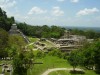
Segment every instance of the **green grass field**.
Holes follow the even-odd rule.
[[[48,55],[45,57],[40,59],[36,59],[35,63],[36,62],[43,62],[43,64],[36,64],[31,68],[33,69],[28,70],[28,75],[40,75],[46,71],[47,69],[58,68],[72,68],[72,66],[70,66],[68,62],[66,62],[68,61],[54,56],[48,56]],[[85,70],[85,74],[72,74],[68,72],[70,71],[60,71],[52,72],[48,75],[99,75],[94,72],[95,71],[89,70]]]
[[[35,42],[39,40],[40,39],[36,38],[28,37],[30,41],[31,42]]]
[[[71,74],[67,71],[57,71],[49,73],[49,75],[69,75]]]
[[[49,73],[49,75],[99,75],[97,74],[93,71],[89,70],[87,70],[86,69],[85,74],[72,74],[68,71],[57,71]]]
[[[59,59],[58,57],[51,56],[47,56],[41,59],[37,59],[36,62],[43,62],[43,64],[35,64],[33,67],[31,71],[28,71],[28,75],[34,75],[32,74],[36,75],[40,75],[48,69],[51,68],[60,68],[61,66],[61,68],[65,67],[66,68],[71,67],[68,63],[67,65],[67,61],[63,59]]]
[[[2,73],[2,67],[0,65],[0,73]]]
[[[5,75],[10,75],[10,72],[5,72]]]

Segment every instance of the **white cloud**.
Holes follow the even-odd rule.
[[[79,0],[71,0],[71,2],[75,3],[79,2]]]
[[[63,16],[64,15],[64,11],[61,10],[60,7],[53,7],[52,14],[55,16]]]
[[[35,6],[35,7],[32,8],[28,13],[29,15],[36,14],[42,14],[47,12],[47,10],[44,10],[40,8]]]
[[[4,9],[5,10],[6,10],[15,6],[17,2],[14,0],[0,0],[0,7]]]
[[[82,10],[80,10],[77,14],[77,16],[86,15],[92,14],[100,11],[98,10],[100,9],[94,8],[90,9],[86,8]]]
[[[58,0],[56,1],[62,2],[66,1],[64,0]]]

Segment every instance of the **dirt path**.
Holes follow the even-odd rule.
[[[74,69],[72,68],[52,68],[54,69],[49,69],[42,74],[43,75],[47,75],[51,72],[61,70],[69,70],[67,71]],[[76,68],[76,70],[82,71],[81,70],[83,69]]]

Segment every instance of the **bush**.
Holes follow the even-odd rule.
[[[45,56],[44,52],[40,51],[38,51],[36,55],[37,58],[41,58]]]
[[[52,56],[56,56],[60,58],[63,58],[63,54],[60,50],[56,49],[53,50],[48,53],[48,54]]]

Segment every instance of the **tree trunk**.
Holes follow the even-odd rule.
[[[76,67],[74,66],[73,66],[73,70],[74,72]]]

